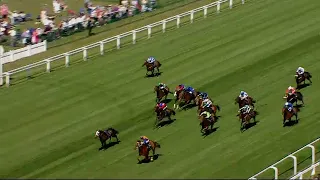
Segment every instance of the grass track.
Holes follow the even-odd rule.
[[[319,59],[320,51],[319,20],[316,16],[320,3],[314,0],[307,3],[291,0],[278,1],[274,0],[257,0],[230,11],[226,11],[217,17],[211,17],[175,31],[154,37],[148,41],[142,41],[137,44],[78,65],[47,75],[33,79],[25,83],[5,89],[1,89],[0,95],[3,106],[0,107],[1,118],[0,137],[0,177],[49,178],[206,178],[247,178],[277,160],[318,137],[319,116],[316,104],[320,97],[317,73],[320,69]],[[152,112],[154,101],[153,86],[160,81],[165,82],[172,88],[179,83],[185,83],[203,91],[207,91],[222,108],[221,119],[217,124],[218,128],[217,132],[205,138],[201,137],[194,109],[178,113],[176,122],[158,130],[153,130],[154,116]],[[299,124],[292,127],[282,128],[280,109],[284,103],[281,98],[286,87],[293,84],[293,72],[302,64],[308,71],[313,72],[314,84],[301,92],[305,95],[306,107],[301,111]],[[259,124],[242,134],[239,130],[239,123],[235,116],[237,109],[233,104],[233,100],[242,88],[258,100]],[[146,135],[162,144],[162,148],[158,152],[164,155],[152,164],[136,165],[136,152],[132,150],[134,141],[139,135]],[[112,126],[120,131],[121,144],[102,152],[98,152],[99,142],[93,139],[96,128]],[[146,69],[139,67],[143,59],[151,54],[157,57],[163,64],[161,77],[149,79],[143,78]],[[282,177],[290,176],[291,170],[280,172]],[[289,168],[290,162],[283,165],[281,171]],[[302,153],[302,160],[308,155]]]

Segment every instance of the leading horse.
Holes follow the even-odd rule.
[[[297,106],[298,104],[298,100],[302,102],[303,105],[304,103],[303,96],[301,92],[296,92],[295,94],[287,95],[289,96],[283,98],[286,98],[286,101],[292,103],[292,104],[296,103]]]
[[[150,159],[149,154],[150,149],[146,146],[148,145],[142,144],[142,141],[138,140],[135,145],[135,146],[134,150],[138,149],[138,163],[139,163],[143,162],[140,160],[140,156],[144,156],[144,160],[149,160],[153,161],[154,160],[155,152],[156,148],[161,148],[160,144],[154,141],[150,140],[149,139],[150,146],[151,144],[151,149],[153,153]]]
[[[95,134],[95,138],[98,137],[99,137],[101,143],[101,147],[100,149],[104,147],[106,147],[106,140],[109,139],[109,143],[111,142],[111,138],[113,137],[116,138],[117,142],[119,142],[119,140],[117,134],[119,134],[119,132],[113,128],[108,128],[108,129],[104,131],[100,130],[97,130]]]
[[[294,107],[290,110],[287,108],[283,107],[282,109],[283,121],[283,128],[286,124],[287,119],[290,123],[292,118],[294,115],[295,117],[295,122],[298,122],[298,114],[299,108]]]
[[[146,71],[146,76],[148,76],[148,72],[152,72],[151,73],[152,76],[156,75],[154,74],[155,68],[157,71],[157,76],[160,72],[159,68],[160,68],[162,64],[158,61],[157,60],[153,63],[155,64],[148,63],[146,60],[144,63],[142,66],[142,67],[145,66],[146,66],[147,72]]]

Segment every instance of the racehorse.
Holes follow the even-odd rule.
[[[158,124],[158,122],[162,120],[166,117],[170,120],[172,120],[171,117],[171,116],[176,114],[177,113],[173,110],[169,108],[167,108],[163,111],[160,111],[158,107],[155,107],[155,111],[157,115],[156,120],[156,124]]]
[[[199,117],[201,128],[200,132],[203,134],[207,134],[208,132],[213,130],[213,126],[216,121],[216,120],[213,116],[212,120],[210,120],[206,118],[205,119],[205,115],[199,115]],[[210,126],[210,130],[209,128]]]
[[[246,98],[242,100],[241,99],[239,96],[235,99],[235,104],[239,103],[237,104],[239,104],[239,109],[245,106],[246,105],[251,105],[254,109],[254,103],[256,103],[256,102],[253,98],[249,96]]]
[[[296,119],[295,122],[298,122],[298,113],[299,109],[295,107],[294,106],[290,112],[287,108],[283,107],[282,109],[283,121],[283,127],[284,127],[287,120],[290,122],[292,117],[295,116]]]
[[[305,81],[308,80],[310,83],[311,85],[312,83],[311,79],[312,77],[311,73],[307,72],[305,72],[300,76],[296,74],[295,77],[296,82],[297,86],[297,89],[299,85],[300,85],[303,81],[305,85]]]
[[[247,125],[249,124],[251,119],[255,120],[253,121],[256,122],[256,120],[257,112],[251,109],[249,113],[244,113],[240,112],[237,116],[239,116],[239,118],[240,122],[241,121],[240,130],[242,133],[244,129],[245,130]]]
[[[151,140],[149,140],[149,144],[151,145],[151,149],[153,153],[153,154],[150,159],[149,154],[149,152],[150,150],[147,145],[143,144],[142,145],[142,141],[138,140],[136,143],[134,150],[136,150],[138,147],[139,152],[138,150],[138,158],[137,158],[139,163],[141,163],[140,158],[140,156],[144,156],[144,160],[149,160],[153,161],[155,154],[155,149],[157,148],[161,148],[160,144]]]
[[[169,93],[171,93],[168,87],[167,87],[162,90],[157,86],[154,87],[154,93],[155,91],[157,95],[156,100],[157,103],[161,101],[163,98],[163,96],[166,100]]]
[[[119,134],[119,132],[113,128],[108,128],[108,129],[104,131],[100,130],[97,130],[95,136],[95,137],[99,137],[101,144],[102,145],[101,148],[106,147],[106,141],[108,138],[110,143],[112,137],[116,138],[117,142],[119,142],[119,140],[117,134]]]
[[[190,93],[183,90],[176,90],[174,94],[175,98],[176,97],[175,101],[174,108],[179,109],[182,101],[184,101],[184,106],[180,107],[183,108],[185,106],[190,104],[192,100],[193,101],[195,105],[196,103],[196,90],[194,93]]]
[[[302,104],[304,104],[303,97],[302,93],[301,92],[297,92],[294,94],[288,95],[288,97],[286,97],[286,101],[292,103],[292,104],[296,103],[296,105],[298,104],[298,100],[302,102]]]
[[[212,103],[211,108],[203,107],[200,105],[200,108],[198,105],[198,113],[200,114],[205,111],[207,111],[211,113],[215,118],[217,118],[216,113],[217,115],[217,111],[220,111],[220,106],[218,105],[213,105]]]
[[[147,72],[146,71],[146,76],[148,76],[148,72],[151,72],[151,75],[154,76],[154,69],[157,69],[157,74],[158,74],[160,73],[159,68],[160,68],[162,64],[158,61],[155,61],[154,64],[148,63],[146,60],[143,65],[142,64],[142,68],[144,66],[146,66]]]

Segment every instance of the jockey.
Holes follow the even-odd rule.
[[[142,144],[140,145],[143,145],[144,144],[148,146],[148,148],[151,148],[151,146],[149,142],[149,138],[145,136],[140,136],[140,140],[142,140]]]
[[[159,83],[158,86],[160,90],[162,90],[166,88],[166,85],[163,83]]]
[[[212,121],[213,120],[212,117],[211,113],[207,112],[209,111],[205,111],[201,113],[200,116],[205,115],[204,117],[209,120]]]
[[[287,98],[288,96],[296,93],[296,89],[294,87],[290,86],[289,86],[286,91],[286,93],[284,98]]]
[[[181,84],[177,86],[177,89],[181,90],[185,89],[185,85],[183,84]]]
[[[150,56],[147,60],[148,63],[154,65],[154,63],[156,60],[154,57]]]
[[[162,111],[166,110],[167,106],[165,103],[158,103],[157,106],[158,107],[160,111]]]
[[[304,74],[305,71],[303,67],[298,67],[297,71],[296,69],[296,74],[300,76]]]
[[[189,86],[184,89],[185,91],[190,93],[193,94],[195,90],[193,90],[195,89]]]
[[[247,113],[249,113],[251,109],[249,105],[247,105],[243,106],[242,108],[240,108],[238,112],[240,112],[244,114]]]
[[[248,95],[245,91],[241,91],[239,96],[241,100],[242,100],[248,97]]]
[[[293,104],[289,102],[286,102],[284,106],[284,108],[287,108],[290,112],[293,108]]]
[[[205,99],[202,101],[202,105],[203,107],[210,108],[212,105],[213,104],[211,100],[207,98],[208,99]]]
[[[202,99],[208,99],[208,94],[204,92],[202,92],[199,94]]]

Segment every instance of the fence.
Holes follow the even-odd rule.
[[[280,160],[272,165],[266,168],[260,172],[249,178],[249,180],[254,180],[258,178],[256,177],[262,174],[268,170],[273,169],[274,171],[274,177],[273,179],[277,180],[279,175],[279,171],[277,167],[275,166],[282,162],[290,158],[293,160],[293,168],[294,172],[292,176],[292,178],[297,176],[299,177],[303,177],[301,176],[307,172],[301,173],[303,172],[299,172],[298,174],[297,169],[298,168],[297,157],[294,155],[301,151],[307,149],[305,148],[309,148],[311,149],[312,157],[312,163],[309,171],[312,170],[312,172],[315,172],[316,164],[316,150],[314,145],[312,144],[319,142],[320,140],[320,138],[317,139],[301,148],[293,153]]]
[[[302,179],[304,178],[303,175],[311,171],[312,171],[311,174],[311,176],[314,176],[315,175],[315,171],[316,167],[320,165],[320,161],[318,161],[318,162],[312,165],[304,170],[300,172],[296,175],[291,177],[290,180],[298,179]],[[310,177],[306,177],[305,179],[310,179]]]
[[[26,46],[26,47],[15,50],[14,50],[7,52],[3,53],[2,58],[2,64],[8,63],[11,62],[27,57],[43,52],[45,52],[47,49],[47,41],[43,41],[43,42],[37,44],[31,45]]]
[[[100,54],[103,55],[105,50],[104,48],[104,44],[112,42],[116,42],[116,48],[120,50],[121,44],[121,38],[132,36],[132,44],[136,44],[137,33],[147,30],[147,35],[150,39],[152,32],[152,27],[162,26],[162,32],[164,33],[166,30],[166,24],[172,21],[176,21],[177,28],[179,28],[181,24],[180,22],[182,17],[189,16],[190,14],[190,23],[193,23],[194,19],[194,14],[197,12],[203,11],[204,18],[206,18],[208,13],[208,8],[215,7],[218,14],[220,11],[222,3],[229,2],[229,8],[232,9],[233,5],[233,0],[220,0],[215,2],[214,2],[198,8],[192,10],[175,16],[170,17],[161,21],[156,22],[140,28],[103,40],[68,52],[58,55],[49,58],[41,61],[11,70],[7,72],[2,73],[2,65],[0,65],[0,85],[4,84],[3,78],[5,77],[5,80],[7,87],[10,85],[10,79],[11,75],[15,74],[45,65],[46,69],[46,72],[50,72],[51,68],[51,62],[63,59],[65,60],[65,66],[68,67],[70,63],[70,56],[80,53],[83,53],[83,60],[86,61],[88,57],[88,50],[96,47],[100,47]],[[245,4],[245,0],[241,0],[241,4]]]

